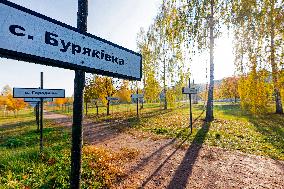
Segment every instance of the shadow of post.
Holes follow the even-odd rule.
[[[197,133],[193,141],[186,153],[184,158],[182,162],[178,168],[175,174],[168,187],[168,188],[172,188],[174,189],[179,188],[183,188],[186,186],[187,180],[191,173],[192,167],[198,155],[200,149],[205,139],[205,137],[209,130],[209,125],[205,122],[202,127]],[[179,144],[179,145],[159,166],[142,184],[141,186],[142,188],[146,186],[149,181],[159,172],[166,163],[181,147],[188,139],[189,135]],[[185,170],[190,170],[187,172],[187,178],[180,182],[180,177],[184,175],[181,174],[186,174]],[[192,163],[188,168],[188,162],[192,162]],[[189,159],[187,158],[192,157]]]
[[[175,138],[171,140],[164,145],[162,146],[154,152],[147,157],[141,160],[141,162],[140,162],[128,172],[128,175],[130,175],[134,172],[139,171],[137,170],[142,170],[145,165],[147,165],[147,164],[153,157],[161,155],[162,152],[163,154],[163,150],[174,143],[176,140],[176,138]]]
[[[181,189],[186,188],[187,183],[188,179],[192,173],[193,164],[194,165],[206,136],[209,130],[210,123],[204,123],[202,127],[197,133],[194,139],[186,152],[186,153],[182,161],[178,167],[174,175],[167,188],[170,189]]]

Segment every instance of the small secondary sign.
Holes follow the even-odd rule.
[[[107,100],[111,101],[115,101],[120,99],[116,97],[115,97],[107,97]]]
[[[30,106],[34,107],[37,106],[38,102],[27,102],[31,105]]]
[[[24,101],[27,102],[40,102],[41,100],[41,98],[24,98]],[[43,101],[50,102],[54,101],[53,100],[53,98],[43,98]]]
[[[141,54],[135,52],[93,35],[79,31],[78,29],[55,20],[5,0],[1,0],[0,5],[0,56],[20,60],[64,68],[71,69],[80,69],[88,72],[121,78],[136,80],[141,80],[142,74],[142,58]]]
[[[30,88],[13,88],[13,97],[16,98],[65,98],[65,90],[63,89],[48,89]]]
[[[197,94],[197,90],[198,89],[194,88],[183,87],[182,89],[182,93],[185,94]]]
[[[132,93],[131,98],[137,99],[138,98],[143,98],[143,94],[133,94]]]

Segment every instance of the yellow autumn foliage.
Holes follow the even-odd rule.
[[[268,74],[263,71],[259,71],[253,70],[253,71],[249,73],[246,77],[241,77],[238,85],[238,89],[241,101],[241,108],[253,114],[261,114],[266,113],[268,112],[268,108],[269,102],[271,98],[272,93],[271,86],[266,80],[268,76]]]

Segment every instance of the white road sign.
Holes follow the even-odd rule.
[[[120,99],[116,97],[107,97],[107,100],[113,101],[118,100]]]
[[[0,5],[0,56],[20,60],[69,69],[80,69],[88,72],[111,76],[121,78],[136,80],[141,80],[142,74],[142,57],[140,54],[88,33],[81,33],[78,29],[55,20],[15,4],[5,0],[1,0]]]
[[[16,98],[65,98],[65,90],[63,89],[48,89],[30,88],[13,88],[13,97]]]
[[[143,94],[133,94],[132,93],[131,98],[143,98]]]
[[[197,94],[197,90],[198,89],[194,88],[183,87],[182,89],[182,93],[185,94]]]
[[[40,102],[41,100],[41,98],[24,98],[24,101],[27,102]],[[43,98],[43,101],[48,102],[52,102],[53,100],[53,98]]]

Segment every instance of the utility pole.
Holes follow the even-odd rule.
[[[70,187],[72,189],[80,189],[81,171],[81,167],[82,145],[82,135],[83,135],[82,131],[83,109],[83,93],[85,82],[85,72],[81,70],[75,70],[74,88],[74,92],[73,113],[72,138],[71,157],[71,164]],[[87,32],[87,26],[88,4],[88,0],[78,0],[77,24],[77,28],[78,28],[80,32]]]

